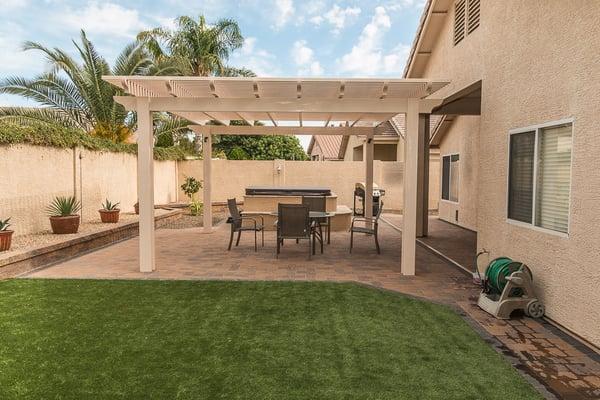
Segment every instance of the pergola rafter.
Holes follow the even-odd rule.
[[[204,162],[203,201],[207,205],[211,205],[211,166],[212,138],[213,134],[246,135],[354,135],[365,137],[365,178],[366,186],[365,215],[372,216],[373,167],[374,137],[382,129],[381,124],[399,113],[406,113],[404,187],[404,205],[401,270],[404,275],[415,275],[415,236],[427,232],[427,200],[428,118],[433,108],[439,106],[443,100],[427,97],[449,83],[442,80],[414,79],[343,79],[321,78],[259,78],[105,76],[103,79],[126,91],[130,96],[115,96],[115,100],[129,110],[138,111],[138,188],[140,215],[140,271],[150,272],[155,269],[152,145],[153,141],[152,112],[171,112],[195,123],[189,128],[202,135]],[[249,126],[207,125],[210,120],[227,121],[240,119],[246,122]],[[204,214],[204,232],[212,232],[212,210],[206,205]],[[274,126],[253,126],[249,121],[270,121]],[[281,121],[294,121],[299,126],[282,126]],[[328,126],[331,122],[343,123],[337,127]],[[317,122],[319,126],[310,126],[309,122]]]

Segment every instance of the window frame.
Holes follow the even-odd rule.
[[[460,160],[461,160],[459,152],[454,152],[441,155],[441,161],[440,166],[441,164],[440,183],[440,201],[441,201],[456,205],[459,205],[460,199],[460,188],[461,187],[457,186],[458,201],[454,201],[449,199],[443,199],[443,182],[444,178],[443,173],[443,163],[444,157],[449,157],[450,159],[449,171],[448,180],[448,191],[450,194],[450,188],[452,183],[450,171],[451,170],[452,158],[454,155],[458,156],[459,166],[459,176],[457,180],[457,185],[460,185]]]
[[[575,124],[574,117],[566,118],[509,130],[507,145],[506,184],[506,196],[505,221],[510,224],[527,228],[544,233],[566,238],[570,237],[571,227],[572,184],[573,155]],[[539,150],[540,132],[545,128],[554,127],[566,124],[571,124],[571,158],[569,174],[569,196],[567,220],[567,232],[562,232],[539,226],[536,225],[537,189],[538,182]],[[529,223],[509,218],[510,180],[510,167],[511,161],[510,146],[512,135],[517,134],[526,133],[529,132],[535,132],[534,139],[534,156],[533,154],[534,163],[532,195],[532,222]]]

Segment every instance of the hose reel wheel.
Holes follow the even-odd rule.
[[[541,318],[545,313],[545,308],[544,306],[540,301],[536,300],[531,300],[533,301],[529,302],[525,310],[524,310],[526,315],[533,318]]]

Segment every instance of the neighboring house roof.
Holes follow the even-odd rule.
[[[342,135],[319,135],[317,136],[312,136],[307,151],[309,155],[312,155],[313,149],[316,147],[320,148],[323,159],[338,159],[339,150],[342,143]]]
[[[385,139],[389,140],[395,137],[398,138],[402,135],[396,123],[392,123],[391,121],[387,121],[382,123],[383,128],[375,137],[375,144],[377,141],[377,139]],[[341,141],[339,148],[338,158],[343,159],[345,155],[349,139],[349,136],[344,136]],[[355,126],[364,126],[362,127],[372,126],[372,124],[368,122],[362,122],[358,121]],[[404,118],[404,114],[399,114],[392,119],[399,117],[403,120]]]

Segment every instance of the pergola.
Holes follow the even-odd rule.
[[[403,191],[403,219],[401,251],[401,272],[405,275],[415,275],[415,237],[427,235],[429,139],[429,113],[443,101],[429,97],[450,82],[445,81],[417,79],[263,78],[109,76],[104,79],[132,96],[116,96],[115,100],[129,110],[137,112],[138,130],[138,162],[139,232],[140,272],[151,272],[155,269],[153,150],[153,112],[169,112],[194,122],[192,130],[202,135],[204,166],[203,170],[204,232],[212,233],[211,186],[212,134],[250,135],[359,135],[365,137],[365,172],[366,192],[365,209],[367,217],[372,215],[373,161],[373,136],[377,134],[380,125],[397,114],[406,113],[405,155]],[[229,120],[244,120],[249,126],[228,126]],[[273,126],[254,126],[252,121],[270,121]],[[223,126],[206,123],[214,120],[223,122]]]

